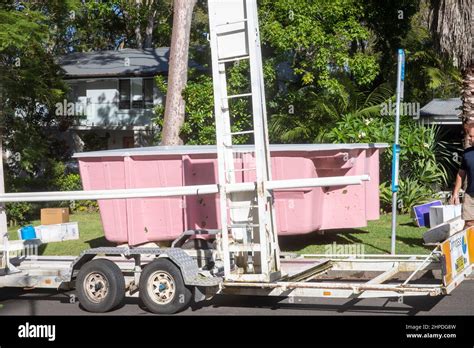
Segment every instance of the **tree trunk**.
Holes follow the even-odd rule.
[[[154,25],[156,17],[157,12],[156,8],[155,10],[152,9],[153,5],[153,0],[150,5],[149,13],[147,21],[147,27],[146,25],[145,33],[144,48],[152,48],[153,42],[153,35]]]
[[[136,45],[138,49],[142,48],[143,44],[143,41],[140,30],[140,26],[138,24],[135,29],[135,31]]]
[[[143,47],[143,39],[141,31],[140,15],[139,17],[135,19],[137,22],[134,30],[137,48],[140,49]],[[135,2],[137,7],[140,8],[142,1],[143,0],[136,0]],[[140,11],[137,12],[140,13]]]
[[[0,83],[0,192],[1,194],[5,193],[5,184],[4,169],[3,164],[4,162],[5,152],[3,148],[4,120],[4,115],[3,110],[5,100],[3,87]],[[5,203],[0,203],[0,243],[3,243],[3,239],[8,233],[7,219],[5,207]]]
[[[3,144],[3,138],[2,125],[0,125],[0,194],[5,193],[4,172],[3,163],[4,156]],[[5,203],[0,203],[0,239],[1,237],[0,243],[3,243],[3,239],[8,233],[7,219],[5,207]],[[0,117],[3,116],[0,111]]]
[[[468,141],[467,134],[467,128],[474,126],[474,65],[470,65],[463,73],[463,77],[462,100],[462,118],[464,126],[464,148],[468,147],[470,146]]]
[[[197,0],[174,0],[173,28],[171,42],[167,94],[166,99],[164,121],[162,133],[162,145],[174,145],[183,144],[182,140],[179,136],[180,130],[184,122],[185,116],[185,105],[182,94],[187,82],[188,55],[190,36],[190,32],[193,9]]]

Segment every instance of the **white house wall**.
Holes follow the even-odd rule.
[[[84,115],[78,122],[80,126],[96,128],[109,129],[120,127],[130,128],[147,126],[151,124],[151,120],[154,116],[152,109],[119,109],[119,79],[101,79],[99,80],[78,80],[70,81],[71,87],[71,95],[68,102],[79,103],[86,112],[86,119]],[[163,102],[163,97],[155,86],[153,92],[154,106]]]

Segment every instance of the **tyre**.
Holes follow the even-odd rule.
[[[143,303],[151,312],[159,314],[174,314],[186,308],[191,300],[192,294],[191,290],[186,287],[179,268],[168,259],[161,258],[154,261],[145,266],[140,277],[139,286],[139,296]]]
[[[90,312],[103,313],[111,310],[119,305],[123,300],[125,296],[125,281],[122,273],[120,269],[116,264],[109,260],[103,259],[97,259],[86,263],[80,270],[76,280],[76,287],[78,298],[84,309]]]

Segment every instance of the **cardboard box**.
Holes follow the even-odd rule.
[[[67,208],[43,208],[45,209],[41,209],[41,225],[47,225],[67,223],[69,222],[69,209]]]
[[[79,230],[77,222],[71,222],[67,223],[50,225],[41,225],[36,228],[37,237],[44,243],[55,242],[59,242],[67,240],[75,240],[79,239]]]

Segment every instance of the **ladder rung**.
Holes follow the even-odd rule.
[[[240,131],[234,132],[228,133],[233,136],[238,135],[250,134],[254,133],[254,130],[248,130],[244,131]]]
[[[232,169],[228,169],[227,172],[241,172],[250,171],[254,171],[257,169],[252,167],[253,168],[249,168],[235,169],[236,168]]]
[[[256,243],[252,243],[254,244],[233,244],[229,245],[229,252],[243,252],[260,251],[261,249],[261,245]]]
[[[244,19],[231,22],[223,23],[221,23],[214,26],[216,27],[220,27],[228,25],[236,24],[240,23],[244,23],[248,21],[247,20],[245,17]]]
[[[233,206],[232,205],[228,207],[230,208],[228,209],[251,209],[258,208],[258,205],[249,205]]]
[[[218,62],[220,63],[224,63],[238,61],[242,60],[249,59],[249,58],[248,54],[247,56],[242,56],[230,58],[223,59],[219,59]]]
[[[221,99],[223,99],[223,100],[227,99],[231,99],[243,97],[247,97],[252,95],[252,93],[245,93],[241,94],[231,95]]]
[[[231,224],[248,225],[253,223],[252,220],[241,220],[235,219],[237,220],[231,219]]]
[[[230,229],[237,228],[252,228],[259,227],[259,224],[255,224],[249,223],[245,224],[241,223],[233,223],[235,224],[230,224],[229,227]]]

